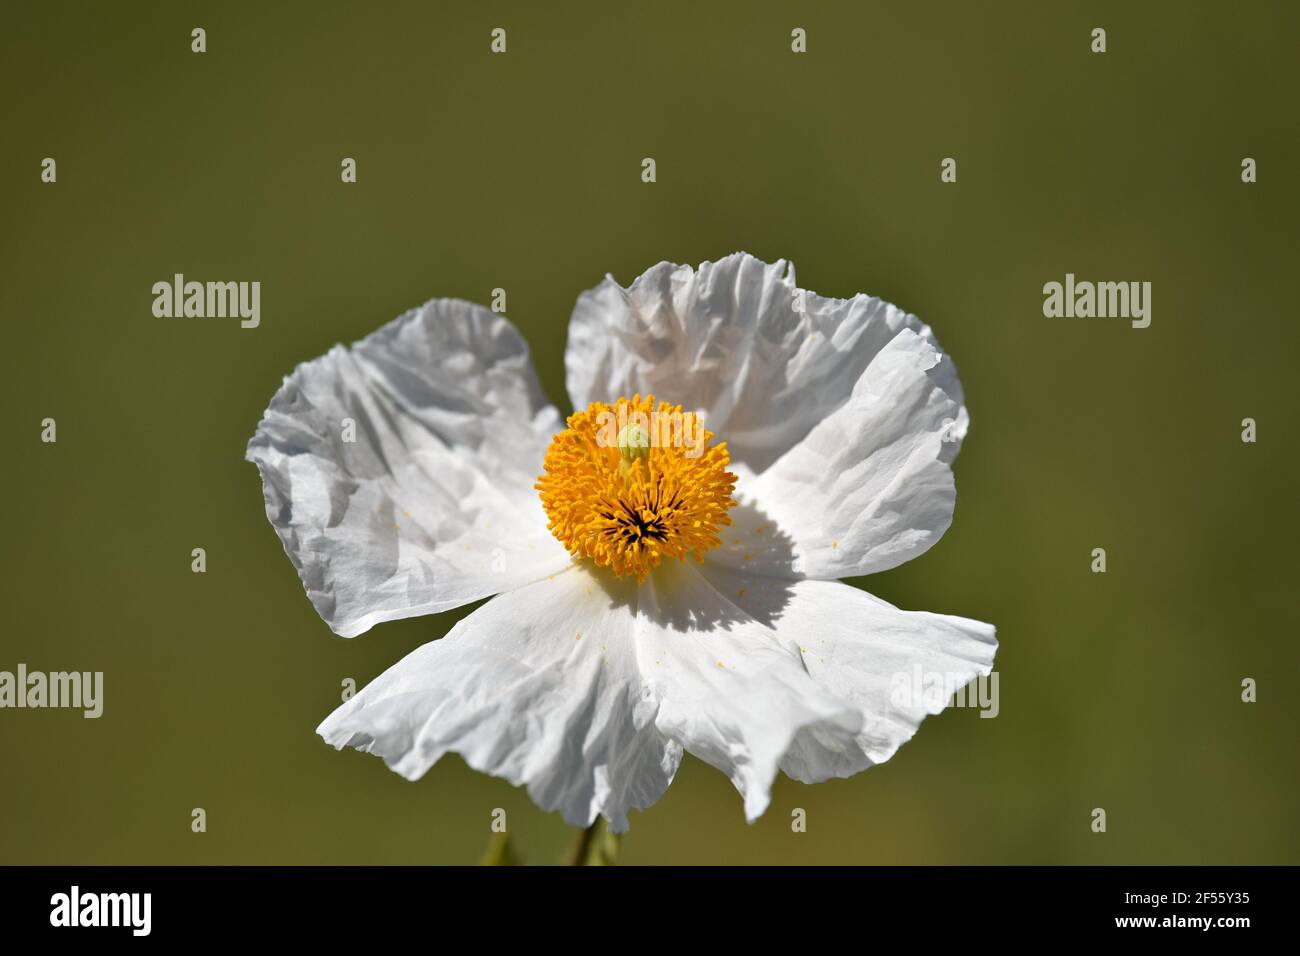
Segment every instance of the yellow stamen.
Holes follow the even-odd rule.
[[[635,575],[641,582],[666,556],[683,560],[688,553],[701,561],[704,553],[720,545],[719,527],[731,524],[727,511],[736,504],[732,496],[736,477],[725,469],[730,460],[725,443],[708,446],[713,437],[692,413],[638,394],[629,401],[623,397],[612,405],[598,401],[569,417],[566,430],[552,438],[537,485],[552,533],[576,557],[586,557],[620,575]]]

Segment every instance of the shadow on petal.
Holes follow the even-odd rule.
[[[659,626],[681,632],[709,632],[755,621],[773,628],[790,600],[793,583],[800,577],[793,570],[793,541],[762,510],[751,504],[739,504],[730,511],[733,525],[722,529],[723,546],[705,556],[706,563],[723,552],[738,584],[737,593],[728,594],[713,585],[708,577],[696,572],[691,559],[666,560],[639,585],[632,579],[619,577],[607,568],[591,567],[593,579],[605,590],[611,608],[626,608]],[[746,573],[745,567],[754,567],[755,573]]]

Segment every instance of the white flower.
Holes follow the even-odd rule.
[[[524,340],[508,320],[474,304],[444,298],[407,313],[361,341],[298,367],[276,394],[247,449],[264,480],[266,511],[320,616],[341,636],[356,636],[379,622],[441,611],[497,594],[439,639],[412,652],[332,713],[317,730],[327,742],[378,754],[399,774],[415,780],[450,750],[479,770],[525,786],[536,804],[584,827],[602,813],[616,831],[665,792],[686,750],[727,774],[741,793],[748,820],[764,812],[777,769],[805,783],[848,776],[888,759],[943,702],[898,700],[890,686],[917,667],[963,684],[990,671],[997,643],[991,625],[952,616],[904,611],[836,579],[890,569],[929,549],[949,526],[956,496],[950,465],[969,422],[955,369],[920,320],[877,298],[829,299],[795,289],[793,267],[737,254],[698,269],[659,263],[626,289],[610,278],[580,297],[571,320],[565,363],[573,415],[566,425],[539,388]],[[651,395],[702,417],[709,443],[691,448],[693,417],[678,415],[679,444],[656,443],[624,420],[615,441],[601,440],[601,416],[674,409],[641,397]]]

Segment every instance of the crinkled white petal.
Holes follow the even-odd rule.
[[[676,563],[661,568],[645,586],[584,565],[495,598],[460,622],[447,637],[416,650],[336,710],[318,729],[327,742],[378,754],[402,776],[417,778],[446,752],[459,752],[472,767],[525,786],[539,807],[560,811],[569,824],[585,826],[602,813],[617,831],[627,827],[627,811],[652,804],[670,784],[684,748],[727,774],[743,795],[746,816],[752,821],[767,807],[774,775],[798,739],[817,739],[829,748],[852,748],[863,723],[856,707],[818,685],[809,675],[796,648],[777,640],[773,630],[739,609],[705,581],[695,567]]]
[[[797,647],[777,639],[775,632],[710,584],[693,564],[672,563],[662,566],[641,589],[637,642],[639,658],[660,707],[655,723],[663,733],[680,742],[687,751],[727,774],[742,795],[747,819],[753,821],[767,809],[774,776],[798,738],[818,739],[831,749],[850,747],[862,724],[857,709],[817,684],[807,673]]]
[[[835,579],[873,573],[894,567],[928,550],[950,526],[955,502],[955,487],[950,463],[956,446],[951,437],[961,406],[943,387],[940,372],[946,360],[924,337],[904,328],[876,354],[859,379],[849,399],[757,477],[741,469],[736,496],[748,506],[733,515],[734,525],[723,533],[724,546],[709,556],[729,566],[781,576]]]
[[[930,329],[915,317],[880,299],[860,294],[850,299],[832,299],[796,289],[793,266],[782,259],[771,265],[739,252],[697,269],[660,262],[625,289],[611,277],[579,297],[571,320],[566,355],[567,388],[575,408],[584,408],[592,401],[649,393],[704,415],[707,426],[728,444],[733,459],[759,473],[804,437],[819,422],[847,402],[867,367],[903,330],[910,330],[938,348]],[[960,385],[950,361],[935,371],[936,380],[955,403],[951,454],[955,454],[968,422]]]
[[[472,768],[527,787],[531,798],[545,810],[559,810],[568,824],[585,827],[602,813],[617,832],[626,829],[628,810],[648,807],[665,792],[680,762],[682,748],[655,727],[657,704],[641,675],[638,661],[635,581],[621,581],[578,564],[554,576],[496,597],[459,622],[445,638],[424,645],[382,674],[328,717],[317,731],[335,747],[351,746],[381,756],[390,768],[415,780],[447,752],[458,752]]]
[[[545,516],[533,486],[550,437],[560,426],[559,414],[545,399],[531,366],[526,342],[506,319],[470,302],[442,299],[409,312],[349,348],[338,346],[322,357],[298,367],[273,398],[246,450],[263,477],[266,511],[319,614],[335,632],[350,638],[380,622],[444,610],[541,578],[569,564],[568,555],[547,530]]]
[[[849,703],[859,711],[863,724],[849,747],[810,730],[800,733],[783,758],[780,769],[795,779],[809,783],[849,776],[887,760],[915,733],[925,716],[943,711],[955,690],[990,672],[997,646],[994,626],[979,621],[932,613],[903,611],[866,592],[840,582],[778,579],[759,574],[746,574],[706,561],[700,572],[720,593],[728,595],[740,610],[773,628],[781,643],[798,653],[810,678],[833,697]]]

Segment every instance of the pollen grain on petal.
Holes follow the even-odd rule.
[[[727,511],[737,503],[732,496],[736,479],[727,469],[730,461],[725,443],[711,444],[713,437],[694,414],[646,395],[609,403],[597,402],[567,418],[567,428],[553,437],[545,457],[544,470],[536,485],[553,534],[576,557],[584,557],[621,575],[634,575],[641,581],[666,557],[684,559],[689,553],[701,561],[705,553],[722,544],[718,529],[731,523]]]

